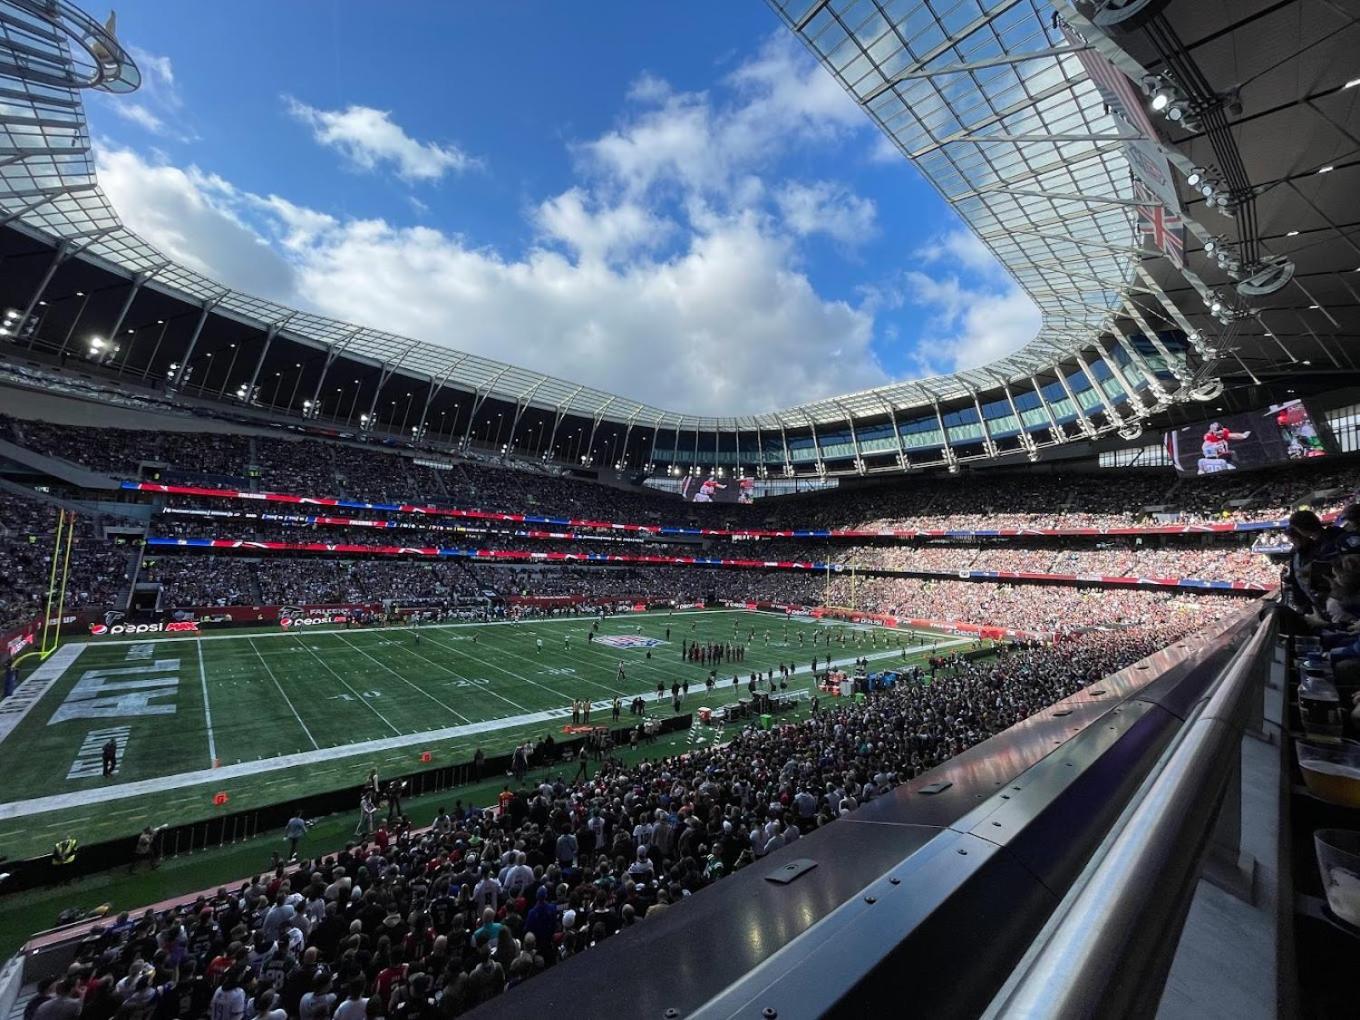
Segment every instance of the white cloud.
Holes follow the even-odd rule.
[[[117,115],[141,127],[152,134],[161,134],[165,132],[165,122],[145,106],[134,102],[123,101],[114,104],[112,108]]]
[[[875,139],[871,146],[869,157],[870,162],[881,164],[889,164],[900,163],[905,166],[907,162],[896,142],[885,133],[880,131],[876,133]]]
[[[869,128],[869,123],[842,88],[785,33],[781,32],[769,38],[754,57],[726,76],[724,96],[717,98],[707,92],[678,93],[648,73],[633,83],[628,96],[639,108],[618,127],[579,147],[586,167],[633,196],[655,187],[674,186],[712,199],[732,193],[744,176],[771,168],[791,147],[809,140],[825,144]]]
[[[451,172],[462,172],[477,165],[477,161],[454,145],[418,141],[392,120],[390,112],[353,104],[343,110],[321,110],[286,95],[285,102],[289,113],[311,128],[314,141],[340,151],[350,163],[361,170],[372,171],[389,164],[404,181],[436,181]]]
[[[230,286],[278,300],[286,300],[294,293],[293,268],[232,208],[236,202],[235,190],[221,178],[205,174],[193,166],[186,170],[162,163],[148,162],[133,152],[101,146],[97,151],[97,177],[121,218],[167,255]]]
[[[973,285],[962,282],[957,275],[932,276],[916,269],[905,273],[906,300],[926,311],[928,318],[917,345],[916,360],[923,372],[942,373],[977,367],[1013,353],[1036,336],[1041,324],[1040,312],[1031,300],[1011,281],[987,281]]]
[[[646,252],[620,265],[605,263],[602,254],[642,242],[642,212],[591,209],[580,193],[568,192],[538,208],[539,223],[579,254],[578,258],[542,246],[511,259],[430,227],[399,227],[381,220],[340,220],[273,196],[251,195],[210,174],[150,162],[125,149],[100,152],[99,177],[128,224],[160,248],[224,283],[323,313],[578,380],[667,407],[697,413],[758,411],[883,383],[884,375],[872,352],[873,316],[863,308],[819,297],[805,275],[790,268],[796,257],[790,237],[769,232],[767,219],[751,210],[730,217],[708,212],[680,252],[667,258]]]
[[[937,263],[942,261],[961,264],[971,271],[989,276],[1004,277],[1004,271],[1000,263],[977,235],[965,229],[955,229],[943,235],[937,236],[917,251],[917,256],[927,263]]]
[[[153,135],[185,141],[194,140],[194,133],[184,125],[183,102],[170,58],[133,47],[130,52],[142,73],[142,83],[135,100],[115,95],[103,95],[103,99],[116,115]]]
[[[138,66],[144,72],[142,85],[152,87],[158,86],[169,89],[175,89],[175,77],[170,57],[154,54],[133,46],[130,52]]]
[[[127,222],[159,247],[224,283],[322,313],[562,376],[683,412],[723,414],[761,411],[888,382],[872,346],[876,329],[892,340],[893,327],[878,325],[880,313],[914,305],[925,318],[927,342],[916,357],[923,371],[950,371],[1008,353],[1034,336],[1039,316],[976,238],[961,231],[944,234],[916,253],[918,265],[889,285],[866,286],[853,302],[820,295],[801,268],[806,239],[815,235],[852,245],[876,230],[876,206],[838,181],[784,179],[778,173],[784,155],[805,140],[824,146],[861,138],[869,123],[831,78],[782,33],[708,92],[681,93],[654,75],[636,79],[618,125],[575,146],[579,182],[555,195],[534,198],[524,211],[535,238],[526,251],[510,253],[479,246],[452,231],[375,219],[345,219],[272,195],[251,194],[194,167],[185,170],[120,149],[100,152],[100,176]],[[384,112],[361,106],[326,112],[290,99],[292,113],[363,170],[387,167],[406,180],[436,180],[473,164],[456,148],[413,139]]]
[[[536,211],[536,222],[545,237],[561,241],[586,261],[608,260],[624,257],[639,249],[653,249],[664,241],[676,225],[633,202],[604,207],[594,206],[589,196],[581,188],[573,188],[542,203]]]
[[[822,233],[848,246],[863,243],[876,233],[876,207],[872,200],[855,195],[842,185],[827,181],[817,181],[810,184],[788,181],[776,196],[776,201],[786,225],[796,234],[803,236]]]

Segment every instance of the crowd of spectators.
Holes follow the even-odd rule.
[[[4,564],[5,583],[0,586],[0,633],[40,617],[52,578],[52,556],[59,509],[55,504],[8,495],[0,504],[0,563]],[[132,545],[100,540],[92,519],[77,518],[72,538],[69,569],[65,571],[66,609],[109,607],[128,594],[130,586],[129,571],[137,552]],[[59,572],[57,582],[63,581]]]
[[[1028,539],[989,543],[909,544],[891,543],[863,544],[834,540],[794,540],[746,541],[707,537],[700,546],[690,541],[644,538],[628,533],[573,531],[574,539],[527,537],[513,528],[474,527],[395,515],[396,528],[320,525],[263,520],[254,515],[230,518],[185,516],[172,509],[157,516],[153,533],[160,536],[384,546],[475,548],[537,553],[698,556],[745,560],[833,563],[862,570],[948,573],[970,570],[1018,571],[1086,575],[1194,578],[1240,581],[1263,587],[1277,583],[1279,570],[1268,559],[1250,552],[1249,539],[1235,535],[1210,546],[1186,545],[1184,539],[1170,539],[1165,546],[1104,539],[1099,545],[1071,548],[1072,540]]]
[[[169,465],[175,475],[209,475],[251,478],[259,489],[317,496],[337,495],[371,501],[404,502],[636,523],[773,528],[954,529],[1085,527],[1123,527],[1143,523],[1279,519],[1304,502],[1319,513],[1340,508],[1360,484],[1360,470],[1328,460],[1224,478],[1178,480],[1171,472],[1134,471],[1058,474],[1033,470],[880,482],[742,505],[684,503],[668,493],[609,487],[569,477],[546,466],[522,462],[494,465],[444,457],[416,458],[404,452],[353,441],[298,440],[260,433],[249,436],[224,433],[85,428],[0,417],[0,434],[22,444],[117,476],[133,477],[143,461]]]
[[[1200,606],[1226,607],[1238,603],[1234,597],[1135,589],[1086,588],[921,578],[824,575],[801,571],[682,567],[557,567],[487,562],[340,559],[311,556],[264,555],[243,560],[237,557],[156,556],[153,577],[166,585],[163,606],[229,605],[228,596],[201,582],[223,560],[234,564],[228,587],[243,604],[308,604],[392,601],[402,605],[477,600],[485,590],[507,599],[573,596],[593,600],[693,603],[708,599],[816,606],[826,604],[903,617],[963,622],[1045,632],[1065,632],[1106,625],[1165,624]]]
[[[40,1001],[36,1020],[62,1017],[60,998],[83,1001],[90,1016],[263,1017],[302,1020],[453,1017],[509,991],[545,969],[649,923],[739,869],[757,863],[1050,704],[1134,662],[1211,618],[1192,614],[1146,628],[1085,634],[1057,645],[1023,648],[990,660],[958,663],[938,672],[929,684],[908,681],[859,702],[825,706],[804,721],[742,731],[725,743],[673,757],[627,764],[610,757],[582,780],[561,775],[507,789],[493,809],[458,803],[418,820],[431,828],[414,832],[405,821],[328,856],[314,856],[177,910],[126,917],[96,929],[80,944],[71,970],[41,994],[58,1002],[52,1010]]]
[[[1187,594],[1172,590],[1122,589],[911,578],[860,578],[852,580],[839,576],[831,582],[828,603],[901,618],[961,621],[1049,633],[1066,633],[1091,627],[1171,624],[1184,614],[1201,612],[1207,608],[1225,610],[1241,602],[1239,597],[1225,595]]]

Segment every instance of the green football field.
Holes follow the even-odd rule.
[[[370,767],[386,776],[415,771],[428,751],[431,767],[467,761],[480,746],[489,756],[550,732],[561,740],[573,700],[590,699],[593,723],[610,723],[609,704],[616,695],[624,700],[623,722],[636,721],[627,711],[629,700],[642,694],[651,716],[671,716],[670,684],[688,679],[691,687],[682,711],[720,706],[746,695],[746,675],[794,663],[793,693],[810,690],[812,657],[847,662],[864,655],[886,667],[940,649],[967,647],[973,640],[945,634],[861,629],[735,609],[607,617],[593,642],[586,640],[594,618],[576,617],[515,623],[426,625],[413,628],[318,629],[157,639],[106,639],[65,645],[27,679],[23,690],[42,692],[12,730],[0,739],[0,852],[14,858],[47,852],[58,835],[75,832],[85,842],[134,832],[145,824],[184,822],[358,783]],[[745,662],[711,667],[682,661],[682,641],[735,642],[747,646]],[[120,749],[117,774],[103,777],[99,749],[112,738]],[[703,687],[710,668],[717,668],[720,681],[712,695]],[[717,738],[712,730],[695,730],[696,743]],[[211,803],[217,792],[229,794],[225,808]]]

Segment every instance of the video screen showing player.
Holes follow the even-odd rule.
[[[1260,467],[1290,460],[1298,460],[1327,455],[1327,448],[1307,408],[1298,399],[1281,404],[1273,405],[1260,412],[1222,417],[1201,425],[1189,426],[1167,434],[1167,447],[1177,471],[1182,474],[1200,476]]]
[[[754,501],[755,482],[750,478],[721,478],[711,473],[705,476],[687,476],[681,481],[679,493],[686,501],[698,503],[732,503],[749,504]]]

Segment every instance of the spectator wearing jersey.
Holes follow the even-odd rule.
[[[211,1020],[244,1020],[248,999],[243,983],[249,972],[233,968],[224,975],[222,983],[213,994],[210,1005]]]
[[[349,983],[345,1000],[338,1005],[334,1013],[334,1020],[366,1020],[368,1009],[368,999],[364,994],[366,985],[363,978],[356,978]]]
[[[300,1001],[298,1011],[298,1020],[328,1020],[336,998],[335,994],[331,991],[333,977],[327,972],[318,972],[314,977],[312,990],[303,995]],[[212,1020],[220,1020],[215,1016]]]

